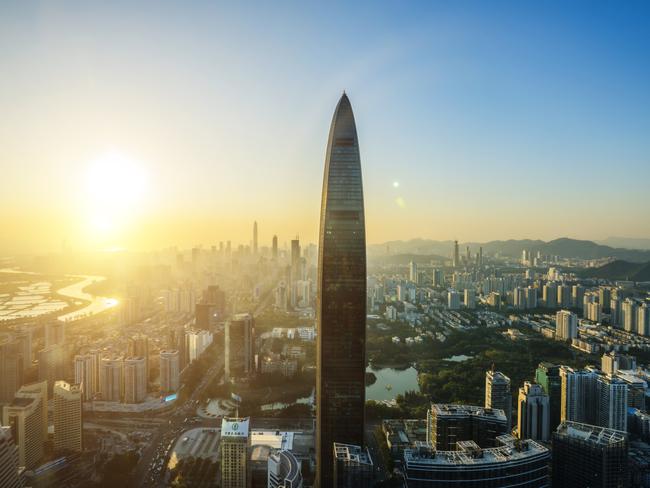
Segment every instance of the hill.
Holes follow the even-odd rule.
[[[642,263],[634,263],[621,260],[616,260],[598,268],[585,270],[583,277],[597,278],[615,280],[627,280],[641,282],[650,281],[650,262]]]

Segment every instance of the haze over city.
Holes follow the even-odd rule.
[[[0,181],[0,216],[5,230],[0,248],[8,253],[61,250],[62,243],[79,250],[126,248],[135,250],[214,243],[224,239],[249,244],[250,221],[258,219],[263,242],[278,234],[283,244],[297,234],[307,241],[316,241],[324,130],[332,96],[346,90],[353,98],[359,114],[369,243],[418,238],[483,242],[494,239],[567,237],[596,240],[613,236],[650,238],[647,190],[650,116],[647,5],[642,2],[563,4],[559,2],[442,3],[391,3],[247,5],[194,2],[190,6],[177,4],[70,3],[63,7],[46,3],[11,2],[0,7],[0,57],[5,75],[0,81],[2,177]]]
[[[354,2],[118,2],[5,2],[0,5],[0,473],[1,488],[650,488],[650,81],[650,5],[646,2]]]

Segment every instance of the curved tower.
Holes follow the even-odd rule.
[[[365,377],[366,267],[365,222],[359,147],[353,112],[349,99],[344,93],[337,105],[330,128],[325,164],[320,221],[319,254],[317,361],[317,474],[316,484],[321,488],[333,486],[333,442],[363,445],[364,434]]]

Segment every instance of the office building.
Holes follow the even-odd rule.
[[[572,312],[565,310],[561,310],[556,313],[556,339],[565,341],[577,338],[577,316]]]
[[[87,353],[89,354],[76,355],[74,360],[75,378],[75,383],[80,385],[83,392],[83,397],[85,401],[90,401],[99,390],[98,380],[99,380],[97,354]]]
[[[338,443],[335,442],[333,446],[334,468],[333,474],[334,488],[345,488],[349,487],[360,488],[370,488],[374,486],[374,465],[369,451],[360,446]]]
[[[317,462],[316,484],[322,488],[334,485],[332,480],[334,465],[333,442],[362,446],[364,441],[366,301],[366,261],[365,222],[359,147],[353,112],[348,98],[344,93],[336,107],[331,126],[326,155],[319,237],[317,324],[317,376],[316,380],[317,416],[316,458]]]
[[[163,394],[176,392],[179,388],[180,368],[180,358],[178,350],[162,350],[160,353],[160,390]]]
[[[19,389],[10,405],[3,406],[2,425],[10,427],[12,436],[18,449],[18,462],[20,466],[24,466],[28,469],[36,468],[44,455],[44,444],[47,438],[47,382],[41,382],[23,386]]]
[[[288,450],[277,450],[269,455],[267,462],[267,488],[303,488],[303,480],[300,463],[294,454]]]
[[[248,485],[247,479],[248,465],[248,448],[250,443],[249,424],[249,418],[224,417],[222,420],[221,429],[220,459],[221,463],[221,488],[246,488]]]
[[[518,406],[518,417],[517,436],[521,439],[530,439],[544,441],[550,440],[550,411],[549,398],[540,385],[525,382],[523,387],[519,389]]]
[[[4,488],[23,488],[23,483],[19,475],[18,454],[18,449],[13,440],[11,428],[7,426],[0,426],[0,486]]]
[[[258,226],[257,221],[254,221],[253,230],[253,254],[256,255],[258,254]]]
[[[498,488],[549,488],[548,464],[550,457],[549,449],[532,440],[519,440],[510,435],[502,435],[496,438],[496,446],[492,448],[482,448],[473,441],[461,441],[455,450],[449,451],[436,450],[430,443],[416,441],[414,447],[404,450],[404,476],[407,488],[479,488],[483,487]]]
[[[224,344],[225,350],[225,363],[226,381],[235,378],[242,378],[250,375],[254,373],[255,363],[254,365],[255,355],[254,347],[255,341],[255,321],[251,313],[241,313],[234,316],[226,323]]]
[[[123,390],[123,357],[114,356],[114,357],[101,358],[100,375],[100,391],[102,396],[102,400],[112,402],[119,402],[122,400]]]
[[[453,267],[457,269],[460,265],[459,249],[459,245],[457,240],[454,241],[453,260]]]
[[[563,422],[552,436],[552,488],[609,488],[628,487],[628,444],[627,433],[592,425],[573,422]]]
[[[504,412],[507,419],[507,433],[510,429],[512,420],[512,403],[511,382],[509,377],[498,371],[486,371],[485,382],[485,408],[498,409]]]
[[[127,357],[123,363],[124,379],[124,402],[130,404],[137,403],[141,403],[146,400],[147,390],[146,361],[144,357]]]
[[[8,334],[0,336],[0,370],[3,374],[0,374],[0,404],[5,403],[10,403],[13,399],[15,394],[23,383],[24,377],[24,363],[19,344]]]
[[[562,381],[560,374],[560,366],[547,362],[543,362],[538,365],[535,376],[535,382],[541,386],[544,392],[549,398],[549,428],[550,432],[555,431],[561,420]]]
[[[83,397],[81,385],[77,384],[70,384],[64,381],[57,381],[54,386],[53,390],[54,404],[54,447],[57,452],[82,452],[82,434],[83,430],[82,409],[82,405]]]
[[[619,378],[602,375],[597,378],[598,410],[598,425],[611,429],[625,431],[627,430],[627,414],[628,406],[627,402],[628,390],[628,385]]]
[[[290,270],[291,274],[291,283],[302,279],[301,251],[299,239],[297,238],[292,240],[291,241],[291,266]]]
[[[439,451],[455,450],[457,442],[472,440],[482,447],[494,447],[496,437],[507,433],[509,429],[507,419],[503,410],[464,405],[440,404],[432,404],[427,413],[427,440]]]

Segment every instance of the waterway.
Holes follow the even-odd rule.
[[[118,303],[117,299],[97,296],[91,294],[83,291],[84,288],[94,283],[103,281],[107,278],[101,276],[74,275],[73,277],[82,279],[81,281],[57,290],[59,294],[75,300],[78,302],[85,301],[90,302],[86,306],[78,310],[58,316],[58,320],[67,321],[75,320],[102,312],[116,306]]]
[[[397,395],[402,394],[408,391],[419,391],[418,376],[417,370],[412,366],[405,369],[386,368],[374,369],[369,365],[365,371],[374,373],[376,377],[376,382],[366,387],[366,400],[373,400],[378,401],[395,399]]]

